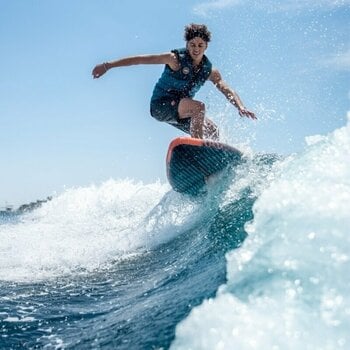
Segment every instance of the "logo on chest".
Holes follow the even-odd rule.
[[[182,69],[182,73],[186,75],[189,74],[190,70],[189,67],[183,67]]]

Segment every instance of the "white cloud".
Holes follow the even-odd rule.
[[[212,1],[208,1],[201,3],[197,5],[193,8],[193,12],[198,15],[205,17],[207,17],[212,11],[219,10],[227,8],[230,8],[237,5],[241,3],[241,0],[216,0]]]
[[[337,8],[346,6],[350,6],[350,0],[285,0],[281,1],[271,0],[260,1],[252,0],[213,0],[207,1],[198,4],[193,8],[193,12],[197,15],[207,17],[214,11],[219,10],[232,8],[238,5],[246,5],[252,8],[271,11],[288,11],[308,9],[324,9]]]
[[[347,50],[347,51],[335,54],[324,60],[323,62],[327,67],[340,70],[350,71],[350,49]]]
[[[285,10],[292,10],[315,9],[327,9],[341,7],[345,6],[350,4],[350,0],[317,0],[319,1],[311,0],[286,0],[276,4],[276,9],[284,11]]]

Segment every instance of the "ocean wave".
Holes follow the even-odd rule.
[[[165,194],[170,189],[168,185],[157,183],[146,185],[129,180],[109,180],[101,185],[82,188],[72,188],[33,211],[23,214],[14,222],[6,223],[0,226],[0,253],[0,280],[9,280],[30,281],[59,276],[80,271],[92,271],[118,259],[122,259],[165,242],[178,234],[179,228],[183,229],[187,222],[193,220],[195,208],[191,200],[179,200],[178,193]]]
[[[249,155],[242,165],[234,169],[228,169],[213,179],[208,188],[208,193],[202,197],[194,198],[182,195],[171,190],[168,184],[155,183],[146,185],[141,182],[136,183],[132,180],[109,180],[99,186],[92,185],[88,187],[67,189],[64,193],[44,203],[40,207],[16,216],[16,220],[3,223],[0,227],[0,235],[2,239],[0,243],[0,280],[33,281],[75,273],[90,272],[134,255],[141,254],[162,244],[204,223],[215,221],[215,216],[220,217],[217,224],[210,224],[209,231],[215,232],[222,226],[226,232],[226,223],[240,211],[242,206],[250,209],[252,204],[271,177],[271,166],[277,160],[275,155]],[[246,219],[250,217],[248,212],[241,221],[237,220],[233,231],[241,232]],[[243,240],[246,236],[241,234],[236,240]],[[207,235],[208,228],[204,228],[203,236]]]
[[[350,343],[350,282],[349,278],[350,262],[350,121],[347,125],[328,135],[307,138],[308,147],[299,154],[293,155],[278,164],[279,170],[275,172],[276,176],[262,192],[253,207],[254,220],[245,226],[248,236],[242,247],[227,254],[227,283],[219,288],[216,297],[208,300],[193,310],[187,318],[177,326],[175,340],[172,345],[172,349],[335,349],[348,348]]]

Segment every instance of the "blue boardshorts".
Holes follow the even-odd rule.
[[[150,110],[151,116],[160,121],[165,122],[185,132],[186,133],[190,134],[190,130],[191,118],[186,118],[180,119],[178,112],[178,106],[181,99],[167,98],[160,98],[162,99],[151,100]]]

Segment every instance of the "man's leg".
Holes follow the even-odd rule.
[[[194,100],[190,98],[183,98],[180,102],[178,107],[179,119],[187,118],[191,117],[191,128],[190,132],[192,137],[197,138],[203,139],[203,136],[214,139],[218,139],[219,135],[217,126],[213,122],[207,118],[205,118],[205,106],[202,102]]]
[[[205,139],[211,139],[209,140],[219,141],[219,130],[215,123],[209,119],[207,118],[205,118],[204,123],[203,135]]]

